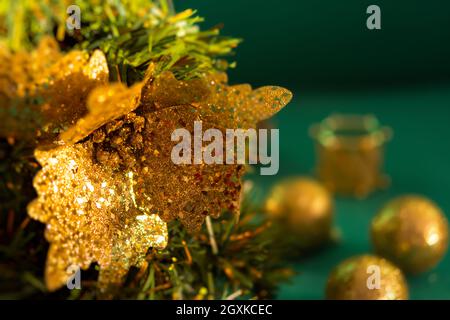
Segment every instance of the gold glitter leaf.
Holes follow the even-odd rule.
[[[237,110],[238,118],[238,122],[244,127],[248,126],[252,127],[261,121],[269,118],[281,110],[284,106],[288,104],[292,98],[292,93],[285,88],[274,86],[266,86],[254,90],[246,97],[244,107]]]
[[[7,120],[5,125],[0,132],[0,136],[11,136],[29,141],[31,145],[52,143],[61,131],[71,126],[86,113],[86,99],[91,90],[98,85],[106,84],[109,76],[106,59],[101,51],[95,51],[90,58],[88,52],[78,51],[72,51],[64,55],[59,52],[58,45],[53,38],[43,38],[36,50],[30,53],[24,52],[12,53],[1,50],[0,55],[4,62],[0,62],[0,111],[0,115]]]
[[[142,89],[142,84],[138,83],[132,87],[128,88],[121,84],[117,84],[96,88],[91,94],[87,102],[87,106],[89,111],[87,115],[79,120],[76,125],[61,134],[61,140],[67,143],[75,143],[84,138],[103,125],[131,112],[136,109],[139,104],[140,93]]]
[[[142,92],[142,96],[141,103],[145,106],[147,111],[154,111],[160,109],[174,106],[190,104],[190,103],[202,101],[209,95],[209,91],[205,79],[201,78],[195,79],[188,81],[183,81],[177,80],[171,72],[164,72],[154,78],[152,74],[152,64],[148,70]]]
[[[37,95],[41,97],[45,97],[45,103],[39,107],[46,122],[43,130],[49,135],[65,129],[72,125],[87,112],[86,104],[88,95],[94,88],[107,82],[108,78],[108,72],[106,59],[101,51],[95,51],[91,57],[86,52],[74,51],[66,55],[49,68],[42,78],[38,83],[39,87]],[[51,135],[51,139],[55,139],[55,135]]]
[[[219,74],[208,77],[209,89],[211,93],[208,98],[198,103],[193,103],[202,115],[205,120],[223,128],[243,128],[241,129],[255,128],[257,123],[272,116],[288,104],[292,97],[292,93],[288,90],[280,87],[272,86],[268,86],[253,90],[250,85],[246,84],[231,86],[226,85],[226,78]]]
[[[135,200],[133,172],[115,172],[107,167],[93,163],[92,158],[93,148],[92,143],[87,143],[60,147],[49,151],[36,151],[35,156],[43,168],[34,178],[34,185],[39,197],[29,205],[28,212],[31,217],[47,224],[45,236],[50,243],[45,274],[47,287],[54,290],[65,284],[73,266],[85,269],[93,262],[97,262],[101,268],[99,282],[101,289],[111,284],[120,283],[130,267],[142,263],[149,247],[163,249],[167,243],[167,226],[157,215],[153,215],[136,205]]]

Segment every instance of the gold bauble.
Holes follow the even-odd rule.
[[[424,197],[418,196],[402,196],[391,201],[373,218],[371,229],[373,244],[377,253],[394,262],[406,272],[415,274],[429,270],[437,264],[443,257],[448,247],[448,222],[441,210],[430,200]]]
[[[300,247],[311,248],[322,244],[330,239],[333,216],[333,211],[334,205],[332,197],[325,187],[311,178],[298,177],[285,180],[273,187],[266,201],[265,206],[266,211],[270,217],[279,222],[294,235]]]
[[[406,281],[400,269],[388,261],[380,257],[369,255],[363,255],[350,258],[339,264],[331,273],[328,280],[326,291],[326,295],[327,299],[336,300],[404,300],[408,299],[408,290]]]

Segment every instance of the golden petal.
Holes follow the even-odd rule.
[[[0,101],[2,105],[0,112],[3,119],[9,119],[0,133],[2,137],[6,135],[29,141],[34,145],[38,140],[41,144],[52,142],[58,135],[60,131],[65,130],[72,125],[87,112],[86,103],[87,97],[90,91],[97,86],[106,84],[109,76],[106,58],[102,52],[97,50],[89,57],[88,53],[81,51],[73,51],[64,55],[60,53],[57,42],[52,38],[43,38],[36,49],[30,53],[20,52],[12,54],[4,50],[0,52],[2,60],[0,64]]]
[[[88,111],[87,115],[82,118],[72,127],[60,135],[60,138],[63,142],[71,144],[76,143],[90,134],[95,130],[111,121],[116,119],[131,112],[138,107],[140,99],[140,93],[142,89],[142,83],[139,83],[130,88],[120,84],[115,84],[96,88],[90,95],[87,102]]]
[[[275,86],[265,86],[252,91],[245,99],[245,103],[237,110],[237,122],[244,127],[253,127],[260,121],[270,118],[288,104],[292,98],[292,93],[288,90],[284,88]]]
[[[28,212],[30,216],[47,224],[45,235],[50,244],[46,268],[46,282],[49,289],[54,290],[65,284],[71,272],[70,267],[88,268],[92,262],[97,262],[101,269],[101,287],[120,280],[120,275],[125,275],[131,266],[141,264],[149,247],[163,249],[167,243],[167,225],[156,215],[152,215],[136,206],[135,199],[134,182],[130,173],[115,171],[108,167],[94,163],[94,149],[91,142],[82,144],[70,145],[56,148],[49,151],[36,151],[36,157],[42,166],[42,170],[36,176],[33,182],[39,197],[29,205]]]
[[[204,100],[209,95],[209,91],[205,79],[201,78],[185,81],[177,80],[172,72],[164,72],[155,77],[147,75],[142,92],[142,104],[146,107],[146,111],[153,111],[164,108],[181,105],[185,105]]]

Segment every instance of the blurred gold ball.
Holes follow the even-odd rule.
[[[415,274],[426,271],[434,267],[442,258],[446,252],[448,245],[448,222],[441,210],[430,200],[424,197],[418,196],[403,196],[390,201],[374,218],[372,222],[371,229],[372,239],[375,250],[378,254],[390,260],[399,266],[403,271]]]
[[[331,273],[328,279],[326,290],[326,298],[332,300],[404,300],[408,299],[408,289],[406,280],[401,270],[388,261],[380,257],[369,255],[363,255],[350,258],[339,264]]]
[[[302,177],[288,179],[277,184],[273,187],[265,203],[265,209],[269,216],[278,221],[289,231],[294,235],[300,247],[311,248],[322,244],[330,239],[331,230],[333,218],[333,210],[334,206],[332,197],[325,187],[321,184],[313,179]]]

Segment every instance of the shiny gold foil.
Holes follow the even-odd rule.
[[[432,268],[440,261],[447,251],[448,245],[448,222],[444,215],[437,205],[427,198],[420,196],[404,196],[395,199],[386,204],[374,218],[372,222],[371,230],[373,243],[376,252],[392,261],[402,268],[405,272],[412,273],[418,273],[426,271]]]
[[[385,259],[376,256],[364,255],[347,259],[334,268],[328,279],[326,290],[326,298],[332,300],[404,300],[408,299],[408,289],[406,280],[400,269]]]

